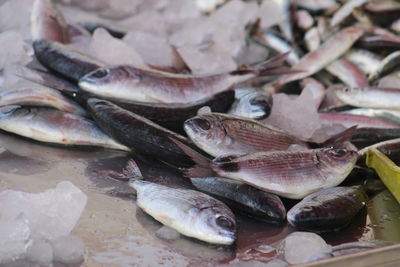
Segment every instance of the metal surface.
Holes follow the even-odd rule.
[[[261,249],[266,245],[276,246],[288,234],[294,230],[288,226],[273,226],[238,215],[238,240],[233,248],[216,247],[191,239],[183,237],[175,241],[164,241],[155,236],[155,232],[161,225],[137,208],[132,190],[123,182],[117,181],[101,176],[95,171],[109,169],[120,170],[128,159],[125,153],[105,150],[73,149],[46,145],[0,132],[0,190],[11,189],[33,192],[40,192],[55,186],[59,181],[68,180],[80,188],[88,197],[88,203],[72,234],[82,237],[86,245],[85,266],[220,266],[241,266],[246,262],[250,266],[256,262],[268,262],[275,254]],[[387,190],[370,199],[368,209],[358,214],[356,219],[346,228],[338,232],[323,234],[322,237],[330,244],[334,245],[350,241],[378,239],[392,241],[400,241],[400,207]],[[391,260],[397,256],[391,251]]]

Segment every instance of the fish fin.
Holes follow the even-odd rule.
[[[183,143],[176,139],[172,137],[169,137],[173,142],[181,148],[183,152],[189,156],[195,163],[196,164],[192,167],[183,171],[184,172],[184,176],[188,178],[194,178],[205,177],[216,176],[215,172],[211,170],[210,165],[211,160]]]
[[[94,170],[93,172],[100,175],[113,179],[121,181],[125,181],[136,180],[142,179],[143,177],[136,163],[133,159],[130,159],[127,163],[124,169],[120,172],[115,171],[111,170]]]
[[[356,130],[357,126],[358,125],[355,125],[333,136],[327,140],[322,143],[318,144],[317,145],[317,146],[321,147],[326,147],[331,146],[336,147],[346,142],[350,142],[352,136]]]
[[[299,72],[299,70],[294,70],[289,67],[283,65],[284,62],[289,55],[290,51],[279,55],[260,63],[251,66],[245,65],[241,66],[236,70],[231,72],[230,74],[235,75],[240,75],[253,74],[257,76],[268,76],[273,75],[286,74],[295,72]]]

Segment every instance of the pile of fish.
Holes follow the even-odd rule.
[[[400,146],[400,110],[400,52],[399,3],[393,0],[265,1],[261,3],[232,0],[217,8],[205,4],[213,1],[185,2],[188,19],[177,18],[167,23],[168,7],[161,7],[160,16],[167,22],[164,31],[157,36],[153,28],[148,30],[152,37],[143,37],[143,33],[120,22],[130,20],[138,23],[140,15],[132,11],[103,6],[101,1],[63,1],[117,20],[66,22],[61,10],[68,11],[70,7],[54,3],[50,0],[34,0],[31,13],[31,45],[34,54],[28,64],[24,58],[15,69],[4,69],[3,89],[0,93],[0,129],[37,141],[61,145],[97,147],[127,151],[130,156],[142,155],[171,172],[171,181],[157,182],[141,170],[138,159],[132,159],[124,172],[111,175],[126,180],[137,191],[137,205],[156,220],[186,236],[214,244],[231,245],[238,239],[234,211],[271,224],[282,224],[286,221],[295,228],[316,232],[332,231],[346,227],[369,201],[364,185],[342,185],[365,152],[358,149],[367,145],[388,147],[384,140],[391,140],[390,147]],[[238,31],[217,31],[228,23],[223,18],[235,15],[237,10],[243,13],[234,24]],[[136,1],[134,6],[144,14],[157,7]],[[152,44],[161,42],[165,47],[149,52],[140,39]],[[209,13],[188,14],[196,3]],[[11,1],[0,1],[0,13],[11,5]],[[288,209],[287,199],[298,200],[297,204]],[[227,50],[223,47],[225,40],[233,40]],[[114,51],[103,53],[108,44]],[[162,56],[169,58],[160,63]],[[213,60],[222,64],[212,65]]]

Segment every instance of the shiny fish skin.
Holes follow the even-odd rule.
[[[59,42],[60,43],[68,43],[70,40],[68,32],[68,28],[65,20],[62,15],[57,9],[51,0],[35,0],[32,7],[31,16],[31,28],[32,40],[41,40],[41,39]]]
[[[109,137],[103,132],[91,121],[78,115],[67,113],[52,109],[44,108],[33,108],[12,105],[8,106],[0,107],[0,129],[22,136],[42,142],[53,143],[66,145],[95,146],[128,151],[130,150],[126,147],[118,143]]]
[[[15,89],[11,89],[4,91],[0,92],[0,106],[11,105],[43,106],[52,107],[62,111],[72,113],[83,116],[87,116],[86,111],[76,103],[62,95],[60,92],[49,88],[38,86],[39,87],[27,88]]]
[[[355,108],[357,109],[352,109],[345,111],[340,112],[346,114],[351,114],[367,116],[369,117],[378,118],[391,122],[400,124],[400,111],[398,110],[384,109],[361,108]]]
[[[336,95],[339,99],[347,104],[358,107],[371,108],[376,108],[391,109],[400,110],[400,90],[396,89],[382,88],[367,87],[363,88],[338,88],[334,91]]]
[[[275,128],[256,121],[236,116],[218,113],[210,113],[208,114],[203,114],[187,120],[184,124],[185,131],[191,140],[199,147],[208,153],[213,156],[219,156],[227,154],[242,154],[259,151],[282,150],[286,150],[292,145],[298,145],[307,149],[307,143],[293,136]]]
[[[277,194],[277,195],[294,199],[300,199],[309,194],[321,189],[336,186],[342,182],[352,170],[357,159],[357,152],[353,150],[347,149],[322,148],[302,151],[279,151],[250,153],[243,156],[225,156],[216,158],[212,161],[211,166],[212,170],[220,176],[238,180],[265,191]]]
[[[400,127],[400,124],[386,121],[381,119],[368,117],[366,116],[350,114],[336,113],[320,113],[320,117],[322,124],[340,124],[346,127],[351,127],[357,124],[357,128],[391,128]]]
[[[333,62],[326,67],[326,70],[332,74],[336,76],[347,85],[351,87],[364,87],[368,86],[368,81],[366,76],[361,69],[359,69],[356,65],[345,59],[340,59]]]
[[[109,101],[91,98],[87,102],[88,110],[98,125],[108,134],[116,140],[138,152],[146,155],[150,155],[159,159],[175,165],[189,166],[193,164],[192,160],[170,139],[171,137],[180,141],[189,146],[194,147],[192,143],[184,137],[160,126],[143,117],[119,107]]]
[[[88,73],[104,65],[104,64],[96,60],[85,55],[79,53],[70,49],[62,44],[46,40],[37,40],[33,42],[34,53],[36,57],[40,63],[49,69],[56,72],[69,79],[76,82],[83,76]]]
[[[79,82],[79,86],[86,91],[101,96],[137,101],[161,103],[183,103],[200,100],[205,97],[227,90],[233,85],[237,83],[246,81],[259,75],[273,75],[288,71],[286,68],[281,66],[287,55],[283,54],[248,69],[238,70],[232,72],[201,76],[197,76],[171,73],[153,70],[146,70],[126,65],[122,66],[108,67],[100,68],[84,76]]]
[[[225,178],[219,177],[210,177],[206,178],[192,178],[190,179],[193,185],[199,190],[217,197],[222,198],[220,199],[234,209],[237,209],[251,217],[270,223],[281,223],[285,220],[286,214],[286,210],[282,202],[279,197],[271,193],[265,192],[240,182]]]
[[[234,215],[226,205],[219,201],[203,193],[197,191],[185,189],[176,189],[140,180],[136,180],[129,183],[137,192],[137,205],[159,222],[176,230],[183,235],[195,238],[209,243],[223,245],[232,245],[236,239],[236,224]]]
[[[235,101],[227,113],[232,115],[241,116],[246,118],[259,120],[265,118],[269,116],[272,104],[272,97],[260,91],[252,89],[235,89]],[[212,109],[215,113],[220,111],[215,111]]]
[[[287,218],[290,224],[296,228],[319,232],[335,230],[345,227],[350,223],[352,219],[365,205],[368,200],[368,197],[363,188],[359,186],[354,186],[350,187],[334,187],[318,191],[307,196],[301,201],[291,208],[287,214]]]
[[[361,37],[364,32],[365,31],[361,29],[356,27],[348,27],[341,30],[341,31],[334,35],[320,46],[318,49],[307,54],[300,59],[299,63],[293,66],[293,70],[294,69],[302,72],[291,74],[284,75],[275,83],[278,85],[282,85],[286,83],[304,78],[314,74],[329,64],[342,55],[353,45],[355,41]]]

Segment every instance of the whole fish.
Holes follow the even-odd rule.
[[[338,59],[333,62],[326,67],[326,70],[333,75],[337,77],[347,85],[351,87],[364,87],[368,86],[368,81],[366,76],[361,69],[359,69],[356,65],[349,61],[345,59]]]
[[[366,87],[362,88],[350,88],[346,87],[344,88],[337,88],[335,91],[336,96],[342,101],[350,105],[358,107],[371,108],[376,108],[391,109],[400,110],[400,90],[396,89],[384,88]]]
[[[365,207],[368,197],[363,188],[359,186],[354,186],[350,187],[334,187],[321,190],[313,193],[307,196],[301,201],[291,208],[287,214],[287,218],[289,223],[296,228],[304,229],[310,231],[316,231],[320,232],[336,230],[347,226],[358,212]]]
[[[176,230],[183,235],[201,240],[212,244],[229,245],[233,244],[236,239],[236,224],[234,215],[226,205],[219,201],[203,193],[193,190],[172,188],[141,180],[135,180],[129,184],[137,191],[137,205],[155,219],[163,224]]]
[[[255,119],[262,119],[267,117],[270,113],[272,104],[272,100],[271,96],[265,93],[258,90],[250,89],[245,89],[237,88],[233,91],[235,91],[235,101],[227,113],[232,115],[241,116],[246,118]],[[219,112],[214,109],[210,109],[215,112]]]
[[[357,159],[357,151],[344,148],[323,148],[303,151],[278,151],[250,153],[243,156],[224,156],[215,158],[210,165],[213,171],[220,176],[238,180],[265,191],[277,194],[277,195],[293,199],[300,199],[309,194],[321,189],[336,186],[342,182],[352,170]]]
[[[77,82],[81,77],[90,72],[97,69],[104,64],[95,59],[89,57],[85,55],[79,53],[70,49],[66,46],[59,43],[54,42],[46,40],[37,40],[33,42],[33,47],[36,57],[41,64],[51,70],[73,81]]]
[[[170,73],[152,70],[147,70],[136,68],[132,66],[121,66],[100,68],[86,75],[79,81],[79,85],[83,90],[97,95],[122,99],[147,102],[166,103],[183,103],[200,100],[205,97],[227,90],[234,84],[245,81],[260,75],[272,75],[281,73],[287,71],[281,64],[288,54],[283,54],[252,68],[238,70],[228,73],[203,76],[196,76]]]
[[[286,83],[304,78],[314,74],[329,64],[342,55],[361,37],[365,30],[355,27],[348,27],[341,30],[341,31],[334,35],[320,46],[317,50],[310,52],[301,58],[298,64],[294,65],[292,68],[302,72],[283,75],[284,76],[280,77],[276,83],[278,86]]]
[[[193,148],[196,148],[191,142],[184,137],[162,127],[147,119],[132,112],[126,110],[108,101],[92,98],[86,102],[89,112],[97,123],[99,127],[116,140],[138,152],[155,157],[171,164],[181,166],[189,166],[193,164],[191,160],[170,138],[174,138]]]
[[[63,43],[68,43],[70,40],[68,32],[68,27],[61,13],[57,9],[51,0],[35,0],[32,7],[31,16],[31,28],[32,40],[39,40],[43,39]]]
[[[193,185],[199,190],[217,197],[233,209],[237,209],[247,215],[269,223],[281,223],[285,220],[286,214],[286,210],[282,202],[279,197],[271,193],[265,192],[243,183],[230,179],[219,177],[209,177],[207,178],[192,178],[190,179]]]
[[[218,113],[209,113],[196,116],[188,120],[184,123],[184,130],[192,141],[199,147],[214,157],[229,154],[242,154],[259,151],[282,150],[286,150],[292,145],[297,145],[307,149],[307,143],[289,134],[260,122],[236,116]]]
[[[378,68],[375,73],[371,73],[368,78],[370,79],[368,80],[374,80],[387,74],[397,69],[399,69],[400,63],[400,51],[397,51],[390,54],[382,60]]]
[[[83,116],[87,115],[85,110],[80,106],[68,98],[64,96],[58,91],[53,89],[40,86],[29,88],[11,89],[0,92],[0,106],[11,105],[43,106],[52,107],[62,111],[72,113]]]
[[[129,151],[130,149],[110,138],[91,121],[83,117],[73,114],[47,108],[40,108],[22,107],[15,105],[0,107],[0,129],[9,132],[35,140],[43,142],[61,144],[66,145],[95,146]]]
[[[361,115],[348,114],[338,113],[320,113],[320,119],[322,124],[340,124],[346,127],[351,127],[357,124],[357,128],[393,128],[400,127],[400,124],[386,121],[378,118],[373,118]]]
[[[356,109],[351,109],[346,111],[342,111],[341,113],[348,114],[361,115],[370,117],[374,118],[378,118],[391,122],[400,124],[400,112],[399,110],[385,109],[363,108],[354,108]]]

